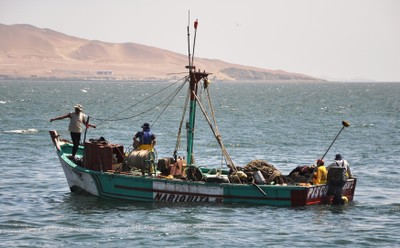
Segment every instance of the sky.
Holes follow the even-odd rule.
[[[192,40],[194,36],[193,23],[198,18],[199,24],[196,36],[195,57],[224,60],[231,63],[269,69],[300,73],[320,78],[336,81],[367,81],[400,82],[400,0],[202,0],[196,1],[186,0],[29,0],[0,0],[0,24],[28,24],[41,28],[47,28],[76,37],[115,43],[131,42],[165,49],[187,55],[187,26],[190,25]]]

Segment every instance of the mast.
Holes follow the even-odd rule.
[[[209,73],[191,71],[190,74],[190,108],[189,113],[188,134],[187,161],[188,165],[190,165],[194,163],[193,156],[193,144],[194,140],[195,122],[196,113],[197,101],[196,95],[197,95],[198,88],[198,84],[202,79],[207,77]]]
[[[189,87],[190,100],[189,107],[190,105],[189,114],[189,120],[187,124],[187,165],[194,165],[195,163],[193,155],[194,147],[194,137],[195,127],[196,109],[198,104],[200,108],[208,122],[213,133],[218,142],[225,157],[228,163],[228,167],[235,171],[237,171],[236,167],[222,142],[221,137],[217,129],[214,128],[210,121],[204,108],[199,100],[197,95],[198,89],[198,84],[202,79],[205,84],[209,83],[208,76],[211,73],[201,72],[200,70],[196,71],[194,64],[193,66],[196,37],[197,31],[198,21],[197,19],[194,23],[195,32],[193,44],[193,52],[191,56],[190,51],[190,39],[189,24],[187,28],[188,42],[188,57],[189,65],[185,67],[189,70],[189,78],[188,78],[190,86]]]
[[[206,78],[209,74],[205,72],[195,71],[195,68],[193,64],[193,58],[190,54],[190,40],[189,25],[187,29],[188,31],[188,48],[189,54],[188,52],[189,65],[185,67],[189,70],[190,94],[189,122],[187,128],[187,164],[190,165],[194,164],[193,153],[194,134],[195,128],[195,123],[197,99],[196,97],[198,89],[198,84],[202,79]],[[194,21],[195,34],[195,38],[197,32],[198,20]],[[194,45],[193,47],[193,55],[194,53]],[[195,39],[194,42],[195,45]]]

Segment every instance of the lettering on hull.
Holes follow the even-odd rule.
[[[168,202],[172,203],[177,202],[223,202],[223,191],[222,187],[218,186],[213,187],[213,186],[196,185],[184,184],[177,184],[161,182],[153,182],[153,188],[154,192],[153,194],[153,198],[155,202]]]
[[[156,202],[167,202],[171,203],[182,202],[222,202],[222,199],[220,198],[206,196],[188,195],[177,194],[161,193],[155,193],[154,200]]]
[[[318,199],[316,198],[326,197],[326,196],[328,192],[329,187],[327,185],[324,185],[315,187],[309,189],[307,196],[307,200]]]
[[[354,181],[350,181],[346,182],[346,183],[343,188],[343,191],[348,190],[350,190],[348,189],[352,190],[354,186]]]
[[[324,197],[326,197],[329,189],[328,185],[320,185],[322,186],[313,187],[308,190],[307,199],[307,201]],[[343,192],[347,191],[348,190],[352,190],[354,186],[354,181],[347,181],[343,187]]]

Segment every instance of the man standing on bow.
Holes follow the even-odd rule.
[[[83,113],[83,108],[81,104],[74,105],[75,111],[71,112],[63,116],[58,117],[50,119],[50,122],[67,118],[70,118],[70,122],[68,130],[70,132],[71,138],[73,143],[72,154],[71,158],[74,159],[76,154],[78,150],[79,145],[83,128],[82,129],[82,124],[86,126],[87,127],[92,126],[90,127],[96,128],[96,126],[94,125],[89,124],[87,120],[88,116]]]

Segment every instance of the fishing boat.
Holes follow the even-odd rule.
[[[82,142],[75,157],[71,159],[72,143],[64,139],[54,130],[49,131],[69,187],[72,192],[83,191],[102,198],[128,200],[139,202],[183,203],[232,203],[261,204],[274,206],[293,207],[317,204],[331,204],[333,196],[329,194],[329,184],[314,185],[308,182],[299,183],[289,182],[288,177],[283,175],[274,166],[263,160],[250,160],[249,164],[243,167],[236,166],[224,145],[213,115],[206,111],[205,107],[198,95],[198,89],[201,85],[208,91],[210,87],[208,77],[210,73],[196,69],[194,65],[194,60],[191,54],[189,24],[188,27],[188,75],[184,77],[188,87],[187,99],[185,103],[185,116],[187,116],[186,129],[186,145],[185,156],[178,156],[178,146],[174,148],[171,157],[156,158],[153,147],[125,149],[123,145],[110,143],[103,139],[92,139]],[[218,165],[220,161],[207,161],[210,167],[199,166],[194,159],[194,148],[196,111],[201,111],[207,122],[220,148],[224,158],[225,167],[212,167],[212,163]],[[356,184],[356,178],[346,179],[342,186],[342,197],[348,201],[353,201]],[[194,25],[195,33],[193,43],[193,55],[198,23],[197,19]],[[178,137],[180,136],[184,118],[182,118],[179,128]]]

